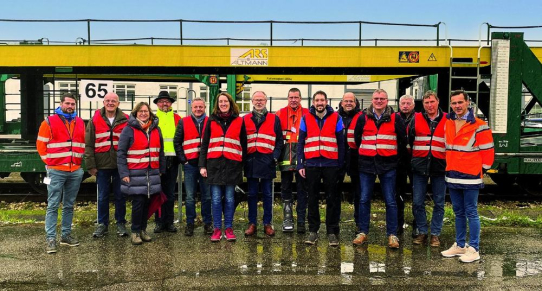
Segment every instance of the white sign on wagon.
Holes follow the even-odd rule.
[[[79,83],[79,90],[81,97],[81,101],[97,101],[102,102],[106,94],[113,91],[113,80],[81,80]]]

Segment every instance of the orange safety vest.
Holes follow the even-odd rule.
[[[211,135],[208,150],[207,159],[219,158],[223,156],[228,159],[242,162],[242,149],[240,139],[240,134],[243,121],[242,117],[237,117],[232,121],[225,134],[224,133],[220,124],[216,121],[211,121]]]
[[[125,122],[118,124],[114,127],[112,132],[110,126],[106,122],[101,114],[101,110],[99,109],[95,111],[92,122],[95,128],[95,153],[101,153],[108,152],[113,144],[114,151],[117,151],[118,147],[118,142],[122,131],[127,124],[127,121],[129,117],[127,114],[124,114],[127,119]]]
[[[80,117],[75,117],[74,124],[75,127],[71,135],[64,121],[60,117],[59,115],[52,115],[47,118],[47,121],[51,129],[52,138],[47,141],[47,153],[46,157],[42,157],[48,166],[68,165],[72,163],[76,165],[81,165],[85,149],[85,135],[84,122]]]
[[[336,136],[336,129],[339,115],[335,112],[328,116],[321,130],[316,119],[312,114],[305,115],[305,121],[307,130],[307,134],[305,142],[304,153],[306,159],[317,158],[321,156],[330,159],[338,160],[338,146]]]
[[[348,144],[350,148],[355,149],[357,148],[355,141],[354,133],[358,118],[361,116],[362,112],[360,111],[353,117],[351,122],[347,130],[347,144]]]
[[[377,155],[385,157],[393,156],[398,154],[397,136],[395,130],[395,120],[396,116],[395,114],[391,114],[389,122],[382,123],[378,129],[373,119],[369,118],[365,115],[366,122],[363,130],[361,144],[359,148],[359,155],[373,157]]]
[[[444,115],[438,124],[434,131],[432,135],[428,124],[422,113],[415,113],[415,135],[412,151],[412,157],[427,157],[430,150],[432,156],[439,159],[445,159],[445,136],[444,126],[446,122],[446,113],[443,113]]]
[[[159,132],[157,128],[155,128],[149,132],[149,139],[144,131],[134,128],[133,127],[134,137],[134,141],[132,145],[127,152],[127,159],[128,169],[145,169],[149,167],[153,169],[159,169],[159,156],[161,147],[160,140]]]
[[[187,160],[195,159],[199,157],[200,150],[201,146],[201,137],[191,116],[186,116],[188,117],[183,118],[183,133],[184,139],[182,145],[183,150]],[[208,119],[207,115],[203,121],[203,127],[202,132],[204,132]]]
[[[247,135],[247,153],[251,154],[257,151],[264,154],[268,154],[273,153],[275,148],[276,136],[274,128],[275,126],[275,114],[268,113],[264,122],[260,126],[259,130],[257,130],[256,126],[252,119],[253,114],[249,113],[243,117],[245,124]]]
[[[278,116],[281,122],[281,126],[283,137],[285,143],[298,143],[298,138],[300,122],[302,117],[309,114],[309,109],[303,108],[299,105],[298,109],[295,111],[288,106],[281,109],[277,112],[277,116]],[[296,131],[291,131],[293,127]]]

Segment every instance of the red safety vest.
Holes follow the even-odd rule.
[[[183,150],[187,160],[195,159],[199,157],[200,150],[201,144],[201,136],[198,131],[196,125],[193,120],[191,116],[183,118],[183,133],[184,139],[182,145]],[[204,132],[208,119],[207,115],[203,121],[203,126],[202,133]]]
[[[312,114],[305,115],[305,120],[307,131],[307,136],[305,142],[304,153],[306,159],[316,158],[321,156],[330,159],[338,160],[338,146],[336,136],[336,130],[338,118],[338,114],[334,111],[325,121],[321,130],[315,118]]]
[[[118,124],[114,127],[112,132],[110,126],[106,122],[101,114],[101,110],[99,109],[95,111],[92,121],[95,129],[95,152],[98,153],[108,152],[113,144],[114,151],[117,151],[118,147],[118,142],[122,131],[127,124],[127,121],[129,117],[128,115],[124,114],[127,119],[125,122]]]
[[[47,145],[47,149],[46,164],[50,166],[65,165],[72,163],[77,165],[81,165],[85,149],[85,135],[84,122],[80,117],[75,117],[74,124],[75,127],[72,132],[73,136],[70,136],[70,133],[64,121],[57,115],[52,115],[47,118],[51,131],[52,136]]]
[[[357,148],[355,141],[354,133],[358,118],[359,118],[362,113],[363,112],[358,112],[352,119],[352,120],[347,130],[347,144],[348,144],[350,148],[355,149]]]
[[[281,127],[283,136],[285,143],[297,143],[298,141],[299,128],[301,119],[303,116],[309,114],[309,110],[305,108],[302,108],[300,104],[298,108],[295,112],[288,106],[281,109],[277,112],[277,116],[278,116],[281,123]],[[295,127],[295,132],[291,130]]]
[[[445,135],[444,126],[446,122],[446,112],[444,115],[442,119],[441,119],[432,135],[428,124],[422,113],[415,113],[415,131],[416,135],[414,141],[412,151],[412,157],[427,157],[430,150],[432,156],[439,159],[446,159],[445,140]]]
[[[242,117],[237,117],[230,124],[225,134],[224,133],[220,124],[216,121],[211,121],[211,135],[208,150],[207,159],[219,158],[223,156],[228,159],[242,162],[242,149],[240,139],[240,134],[243,121]]]
[[[396,116],[395,114],[391,114],[389,122],[382,123],[378,129],[373,119],[369,118],[365,114],[365,125],[363,130],[361,143],[358,153],[362,156],[369,156],[373,157],[377,155],[385,157],[393,156],[398,154],[397,138],[395,130],[395,120]]]
[[[275,126],[275,114],[269,113],[267,114],[266,119],[260,126],[259,130],[257,130],[256,126],[252,119],[253,114],[249,113],[243,117],[247,133],[247,152],[250,154],[256,152],[256,151],[264,154],[268,154],[273,153],[275,148],[276,136],[274,128]]]
[[[149,133],[149,138],[147,138],[147,134],[141,130],[133,128],[134,137],[134,141],[132,145],[128,150],[127,155],[127,159],[128,169],[145,169],[149,167],[153,169],[159,169],[159,156],[161,147],[160,140],[159,132],[157,128],[152,129]]]

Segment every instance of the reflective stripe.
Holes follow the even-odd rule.
[[[445,177],[445,181],[449,183],[460,184],[475,185],[484,183],[482,179],[465,179],[453,178]]]
[[[413,150],[416,151],[427,151],[431,148],[428,146],[419,146],[415,145],[414,147],[413,145]]]
[[[362,140],[368,141],[372,141],[376,140],[376,136],[362,136]]]
[[[320,137],[320,140],[323,141],[335,143],[337,143],[337,139],[336,138],[324,137]]]
[[[434,136],[433,137],[433,141],[435,141],[445,143],[445,138]]]
[[[447,144],[446,147],[447,150],[451,150],[467,152],[474,152],[479,150],[479,148],[477,147],[466,146],[450,145]]]
[[[43,156],[40,156],[40,157],[42,160],[46,160],[47,159],[47,155]]]
[[[287,135],[287,131],[282,131],[283,136],[284,135]]]
[[[45,138],[45,137],[38,136],[37,139],[38,140],[44,142],[49,142],[50,140],[49,138]]]
[[[376,145],[361,144],[360,147],[361,149],[372,150],[376,150]]]
[[[167,156],[176,156],[175,152],[165,152],[164,155]]]
[[[431,137],[429,136],[416,136],[415,139],[415,141],[430,141],[431,139]]]
[[[350,143],[354,143],[355,141],[355,139],[353,138],[347,138],[347,142]]]
[[[481,125],[476,129],[476,133],[478,133],[482,131],[490,129],[488,125]]]
[[[53,158],[66,157],[70,157],[72,156],[72,152],[64,152],[62,153],[48,153],[46,156],[46,158]]]
[[[150,148],[149,151],[152,152],[160,152],[160,148]]]
[[[185,150],[184,153],[187,154],[193,153],[196,152],[200,152],[200,148],[198,147],[199,148],[194,148]]]
[[[110,141],[104,141],[106,142],[96,143],[95,142],[95,147],[101,147],[110,145]]]
[[[394,135],[390,135],[378,134],[377,137],[377,139],[390,140],[395,140],[398,138]]]
[[[231,143],[237,145],[237,146],[241,146],[240,141],[233,139],[229,138],[225,138],[224,141],[225,142]]]
[[[255,145],[256,147],[260,147],[267,148],[273,150],[274,150],[274,146],[264,143],[258,142],[256,142]]]
[[[348,129],[347,132],[349,134],[354,134],[354,130],[352,129]]]
[[[149,157],[145,157],[140,159],[134,158],[127,158],[127,162],[130,163],[136,163],[134,164],[141,163],[148,163],[149,161]],[[150,160],[150,162],[155,162],[159,161],[159,157],[151,157]]]
[[[118,141],[113,141],[113,145],[118,145]]]
[[[483,169],[486,169],[487,170],[491,168],[491,165],[488,165],[482,164]]]
[[[337,142],[336,138],[324,137],[313,137],[311,138],[307,138],[305,142],[307,143],[319,141],[323,141],[336,143]]]
[[[310,137],[312,138],[308,138],[305,140],[305,144],[306,143],[314,142],[319,140],[319,137]]]
[[[255,134],[249,134],[251,135],[247,135],[247,139],[251,139],[256,138],[257,135]]]
[[[396,150],[397,148],[397,146],[395,145],[378,144],[377,144],[376,147],[378,149],[383,149]]]
[[[192,139],[184,141],[182,144],[184,146],[196,143],[199,143],[200,141],[200,139],[198,138],[194,139]]]
[[[47,148],[55,148],[66,147],[70,147],[71,145],[71,143],[69,142],[64,142],[60,143],[53,143],[47,144]]]
[[[109,137],[111,133],[112,132],[107,131],[109,132],[105,132],[101,133],[95,135],[95,138],[100,138]]]
[[[72,142],[72,147],[79,147],[84,149],[85,148],[85,144],[83,143]]]
[[[127,153],[129,155],[139,155],[148,153],[149,151],[148,149],[145,149],[141,150],[128,150]]]
[[[163,141],[166,142],[173,142],[173,138],[163,138]]]
[[[446,150],[446,149],[442,147],[432,146],[431,150],[432,149],[434,151],[439,152],[443,152],[443,154]]]
[[[482,144],[478,146],[480,148],[478,149],[485,150],[490,149],[494,147],[494,143],[492,142],[490,143]]]
[[[224,151],[225,152],[229,152],[235,154],[242,155],[242,151],[237,150],[229,148],[225,148],[221,146],[217,146],[217,147],[210,148],[208,149],[208,153],[213,152],[220,152]]]
[[[121,133],[113,132],[113,136],[115,136],[120,137]]]
[[[78,158],[82,158],[84,154],[82,153],[73,153],[73,156]]]
[[[338,152],[338,149],[336,148],[324,146],[319,146],[321,147],[316,146],[314,147],[309,147],[304,149],[305,152],[319,151],[322,150],[332,152]]]
[[[256,136],[259,138],[261,138],[273,141],[275,141],[275,137],[265,134],[261,134],[261,133]]]
[[[224,141],[224,137],[220,137],[216,138],[211,138],[209,142],[209,143],[213,143],[220,142]]]

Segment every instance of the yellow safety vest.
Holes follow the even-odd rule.
[[[173,143],[176,127],[175,120],[175,114],[172,110],[168,112],[165,112],[158,110],[156,114],[159,120],[158,126],[161,130],[163,138],[164,144],[164,150],[165,156],[176,156]]]

